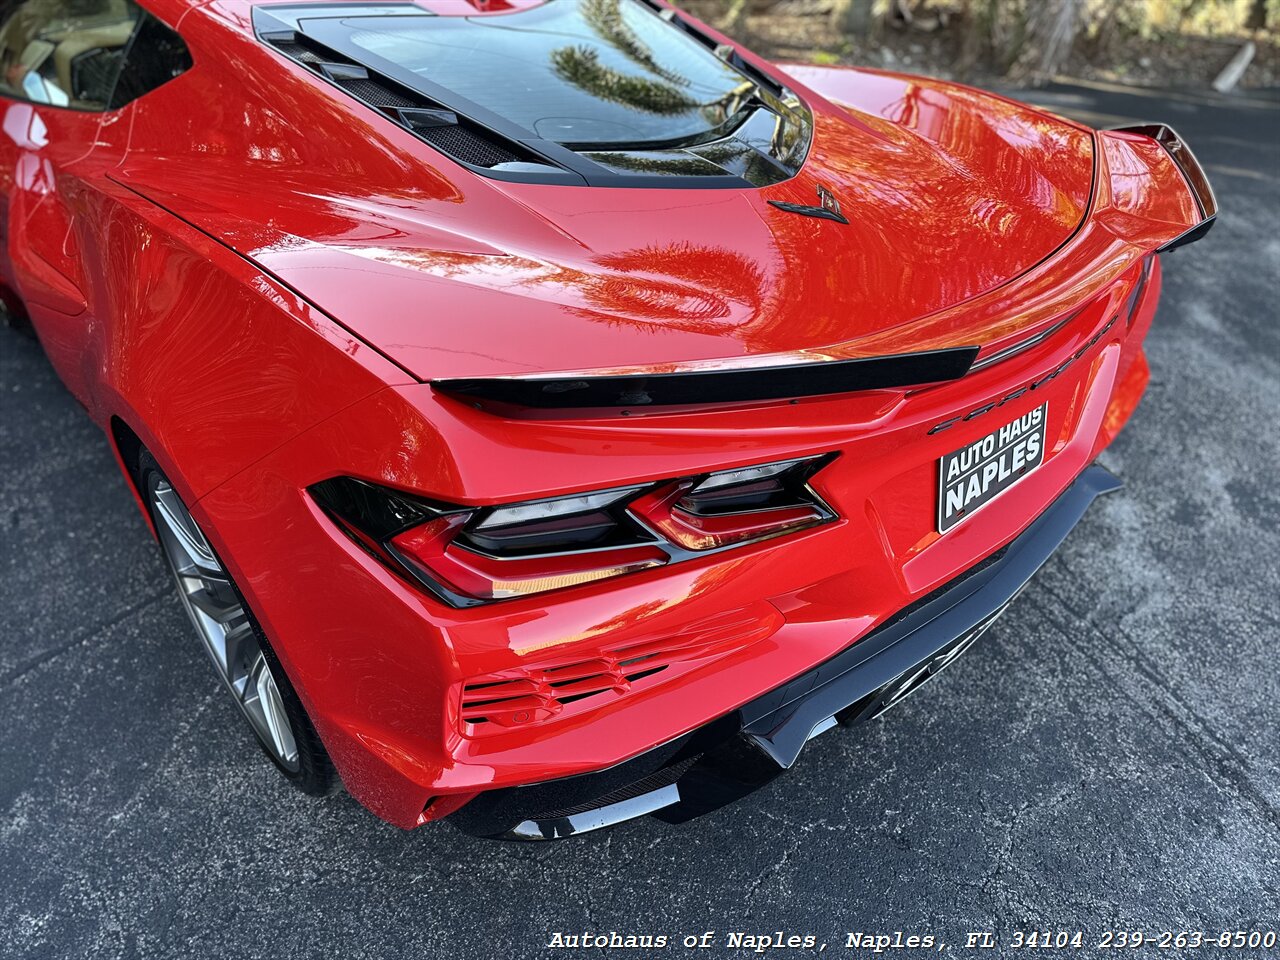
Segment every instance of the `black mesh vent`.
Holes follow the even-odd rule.
[[[391,115],[391,119],[403,124],[404,120],[395,113],[396,108],[442,110],[442,105],[424,96],[417,95],[409,91],[401,92],[372,73],[366,78],[330,78],[319,68],[319,64],[334,63],[361,66],[348,58],[326,48],[320,53],[298,41],[296,35],[264,37],[277,51],[332,81],[346,92],[368,104]],[[408,127],[415,135],[443,153],[465,164],[488,168],[504,163],[524,161],[546,164],[545,160],[513,144],[509,145],[499,137],[458,125],[427,126],[409,123]]]
[[[575,805],[539,813],[528,818],[536,822],[562,819],[635,798],[670,785],[677,782],[689,768],[693,766],[700,757],[696,755],[685,760],[662,769],[593,800]]]
[[[308,64],[323,62],[323,58],[300,44],[288,41],[278,40],[271,43],[274,47],[286,56],[297,61]]]
[[[371,79],[344,79],[339,81],[340,85],[353,95],[376,107],[383,108],[406,107],[418,107],[420,103],[399,94]]]
[[[415,128],[414,133],[443,152],[465,163],[483,167],[492,167],[501,163],[518,161],[522,158],[515,153],[460,126],[439,126],[426,128]]]

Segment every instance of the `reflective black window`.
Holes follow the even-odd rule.
[[[123,66],[110,101],[111,109],[120,107],[184,72],[192,66],[192,60],[186,45],[178,34],[158,19],[144,12],[138,24],[134,38],[128,49]]]
[[[129,0],[0,0],[0,95],[55,106],[89,110],[106,109],[141,10]]]
[[[91,111],[117,108],[191,67],[190,56],[178,35],[130,0],[0,0],[0,96],[54,106]]]
[[[554,0],[529,10],[489,16],[352,17],[344,20],[352,44],[436,83],[544,139],[565,143],[603,145],[688,140],[721,127],[739,107],[742,92],[753,89],[751,82],[703,46],[633,0]]]

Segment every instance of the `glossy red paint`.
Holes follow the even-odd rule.
[[[469,172],[256,41],[244,0],[148,0],[144,5],[184,36],[195,67],[120,110],[93,115],[4,100],[0,171],[7,237],[0,282],[26,306],[57,371],[99,424],[125,423],[165,468],[255,609],[351,793],[378,815],[407,828],[454,810],[478,791],[591,771],[627,759],[729,711],[840,651],[902,608],[1010,541],[1114,438],[1136,406],[1149,376],[1142,348],[1161,291],[1157,259],[1131,317],[1115,324],[1153,251],[1198,222],[1193,196],[1167,154],[1149,137],[1097,131],[955,84],[869,70],[790,66],[784,72],[816,116],[814,147],[798,177],[761,190],[617,189],[502,183]],[[783,537],[540,596],[454,610],[408,582],[343,536],[305,491],[310,484],[347,474],[447,503],[480,506],[649,482],[774,461],[837,454],[812,483],[840,519]],[[733,406],[498,414],[436,393],[429,378],[568,371],[683,370],[734,363],[866,356],[978,344],[983,358],[1076,314],[1040,345],[948,384]],[[477,677],[513,677],[655,643],[702,653],[613,695],[477,736],[461,718],[462,685]],[[934,528],[937,458],[1047,401],[1048,453],[1033,477],[942,536]],[[787,214],[768,200],[813,204],[819,183],[837,194],[849,225]],[[933,434],[930,429],[1012,394],[1079,355],[1061,375],[1034,391]],[[474,1],[489,16],[536,2]],[[447,15],[457,3],[423,3]]]
[[[193,70],[185,90],[173,84],[154,92],[146,107],[188,120],[188,129],[156,126],[148,140],[135,130],[129,159],[117,174],[122,181],[227,242],[293,286],[422,378],[658,365],[671,370],[699,362],[795,352],[851,357],[884,352],[878,338],[948,306],[988,293],[1040,262],[1078,229],[1090,202],[1094,146],[1088,130],[1021,105],[941,83],[883,74],[794,68],[789,75],[819,117],[814,144],[800,177],[762,191],[680,190],[676,209],[648,190],[529,185],[448,175],[447,163],[423,166],[420,141],[372,112],[353,123],[349,99],[318,79],[295,70],[267,47],[236,50],[234,73]],[[238,141],[210,154],[204,118],[181,109],[180,99],[195,95],[215,103],[236,78],[262,93]],[[836,191],[851,222],[838,233],[769,205],[768,200],[812,203],[819,182]],[[188,32],[226,26],[248,31],[248,4],[220,0],[188,21]],[[270,178],[268,196],[243,191],[244,165],[267,142],[280,159],[260,167]],[[964,269],[938,271],[937,252],[964,244]],[[965,325],[949,331],[955,344],[990,341],[990,331]],[[306,126],[281,120],[293,96],[308,98]],[[825,81],[840,102],[826,101],[813,89]],[[463,326],[438,321],[460,312],[471,319]],[[281,90],[282,70],[294,83]]]

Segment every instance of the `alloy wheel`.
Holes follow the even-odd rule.
[[[284,706],[279,686],[255,628],[231,580],[181,499],[165,479],[153,473],[148,484],[152,511],[162,548],[176,579],[182,601],[216,669],[263,746],[280,766],[291,773],[299,770],[297,740]]]

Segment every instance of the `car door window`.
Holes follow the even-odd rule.
[[[111,109],[116,109],[154,89],[191,68],[193,63],[189,50],[178,33],[150,14],[143,11],[128,49],[109,104]]]
[[[84,110],[108,109],[141,11],[131,0],[0,0],[0,96],[60,107]]]

